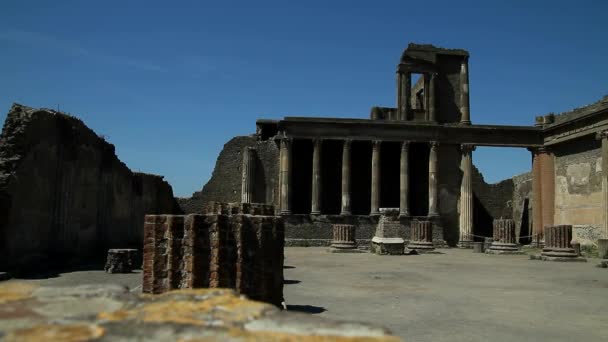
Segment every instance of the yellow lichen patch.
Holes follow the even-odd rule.
[[[95,325],[38,325],[33,327],[14,331],[7,335],[5,341],[10,342],[14,341],[25,342],[51,341],[74,342],[86,341],[101,337],[104,333],[103,328]]]
[[[163,302],[158,302],[146,304],[140,309],[142,314],[141,319],[146,322],[153,322],[160,323],[167,322],[183,324],[201,325],[205,325],[209,319],[216,320],[221,320],[225,323],[240,322],[244,321],[248,319],[260,317],[264,311],[271,309],[271,305],[239,298],[231,294],[212,297],[201,301],[175,301],[171,300]]]
[[[38,287],[32,284],[16,282],[10,282],[5,284],[0,285],[0,304],[6,303],[8,302],[21,300],[30,298],[30,294]]]
[[[392,336],[365,337],[365,336],[358,337],[350,336],[326,335],[309,335],[293,334],[281,332],[263,331],[249,331],[237,328],[229,330],[229,336],[236,341],[243,342],[398,342],[402,341],[398,337]],[[184,340],[183,342],[205,342],[215,340],[211,337],[207,338],[197,338]]]

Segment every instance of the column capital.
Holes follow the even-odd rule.
[[[410,146],[411,141],[406,140],[401,142],[401,149],[404,150],[408,150],[409,148],[409,144]]]
[[[346,149],[350,149],[353,141],[352,139],[344,139],[343,142],[343,148]]]
[[[382,140],[373,140],[372,143],[373,148],[379,148],[382,142]]]
[[[429,145],[431,148],[437,148],[435,147],[439,146],[439,142],[437,141],[431,141],[430,140]]]
[[[461,144],[460,146],[462,154],[463,153],[468,153],[472,152],[476,150],[476,146],[472,144]]]
[[[599,140],[608,139],[608,130],[604,130],[596,133],[596,139]]]

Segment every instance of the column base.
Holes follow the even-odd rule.
[[[343,211],[339,214],[342,216],[350,216],[353,214],[349,211]]]
[[[469,120],[463,120],[458,123],[461,125],[471,125],[471,121]]]
[[[408,212],[403,212],[405,213],[400,213],[398,217],[401,219],[402,218],[407,218],[411,217],[410,213]]]
[[[473,244],[472,246],[473,240],[462,240],[458,242],[457,247],[459,248],[468,249],[473,248]]]
[[[312,211],[311,210],[310,215],[321,215],[321,212],[319,211]]]
[[[290,210],[284,210],[280,211],[279,215],[284,216],[293,214],[292,213],[292,211]]]
[[[373,216],[380,216],[381,213],[379,211],[377,212],[372,212],[368,215]]]
[[[439,213],[428,213],[428,215],[426,215],[430,218],[433,217],[431,218],[435,218],[440,216]]]

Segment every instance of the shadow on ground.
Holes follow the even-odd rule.
[[[289,311],[293,311],[306,313],[313,314],[318,314],[327,311],[325,308],[316,306],[306,305],[287,305],[287,310]]]

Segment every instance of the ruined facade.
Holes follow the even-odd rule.
[[[43,270],[55,261],[62,263],[68,260],[89,262],[92,258],[104,257],[109,248],[141,248],[143,237],[143,218],[145,214],[180,212],[170,185],[160,176],[132,172],[115,154],[113,145],[108,143],[75,117],[51,110],[31,108],[15,104],[8,114],[0,138],[0,270]]]

